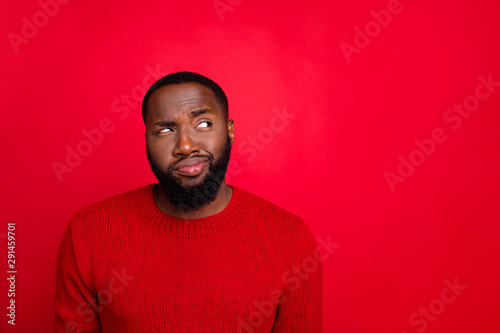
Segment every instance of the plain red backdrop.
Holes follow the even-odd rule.
[[[324,332],[498,332],[499,268],[499,153],[500,86],[478,88],[488,98],[474,99],[481,77],[500,82],[500,7],[497,1],[356,1],[257,1],[253,0],[139,1],[34,1],[2,2],[1,38],[2,164],[1,244],[2,275],[7,275],[7,222],[16,220],[16,255],[18,271],[16,285],[16,327],[7,324],[7,282],[1,283],[1,332],[52,332],[56,253],[65,228],[72,214],[85,205],[155,181],[145,158],[143,128],[139,103],[143,80],[149,81],[153,75],[183,70],[197,71],[217,81],[229,96],[230,116],[235,122],[236,139],[232,158],[238,165],[227,180],[302,216],[309,224],[315,236],[341,244],[324,264]],[[94,145],[87,146],[85,132],[98,128],[103,120],[113,129]],[[459,121],[445,121],[452,107],[465,101],[473,111]],[[442,291],[455,280],[468,287],[447,303],[442,301]],[[281,131],[272,131],[272,118],[284,110],[294,116]],[[79,149],[87,155],[67,166],[68,149]],[[428,140],[439,127],[447,138],[433,148]],[[427,154],[420,153],[415,139],[427,143]],[[71,170],[58,175],[53,165],[64,165]],[[416,166],[399,166],[411,158]],[[431,306],[428,316],[420,312]]]

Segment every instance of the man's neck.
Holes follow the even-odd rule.
[[[172,216],[183,219],[197,219],[217,214],[226,208],[230,201],[232,196],[233,190],[230,186],[226,185],[223,180],[219,191],[215,200],[204,206],[198,209],[187,211],[180,209],[169,201],[165,194],[161,189],[159,184],[155,184],[153,191],[153,195],[156,206],[165,213]]]

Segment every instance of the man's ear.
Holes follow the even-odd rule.
[[[233,144],[235,135],[234,131],[234,127],[233,120],[231,119],[227,121],[227,128],[229,139],[230,137],[231,144]]]

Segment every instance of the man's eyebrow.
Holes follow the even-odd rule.
[[[159,121],[155,123],[154,122],[153,126],[162,127],[171,127],[175,126],[176,123],[172,121]]]
[[[192,111],[188,113],[189,118],[194,118],[200,115],[210,113],[214,114],[216,113],[213,109],[207,108],[202,108],[204,109],[200,109]],[[172,121],[161,120],[163,121],[154,122],[153,126],[162,127],[172,127],[176,125],[176,122]]]
[[[202,108],[204,109],[195,110],[190,112],[189,115],[190,118],[194,118],[200,115],[210,113],[215,114],[215,111],[213,109],[207,108]]]

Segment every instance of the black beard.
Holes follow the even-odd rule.
[[[209,172],[200,184],[188,186],[183,186],[180,181],[173,176],[173,165],[169,166],[166,173],[162,172],[153,160],[148,150],[146,148],[147,157],[152,170],[156,177],[164,193],[170,202],[183,211],[192,211],[200,208],[215,200],[225,176],[229,162],[232,145],[228,135],[226,145],[220,157],[216,161],[211,154],[208,161],[209,165]]]

